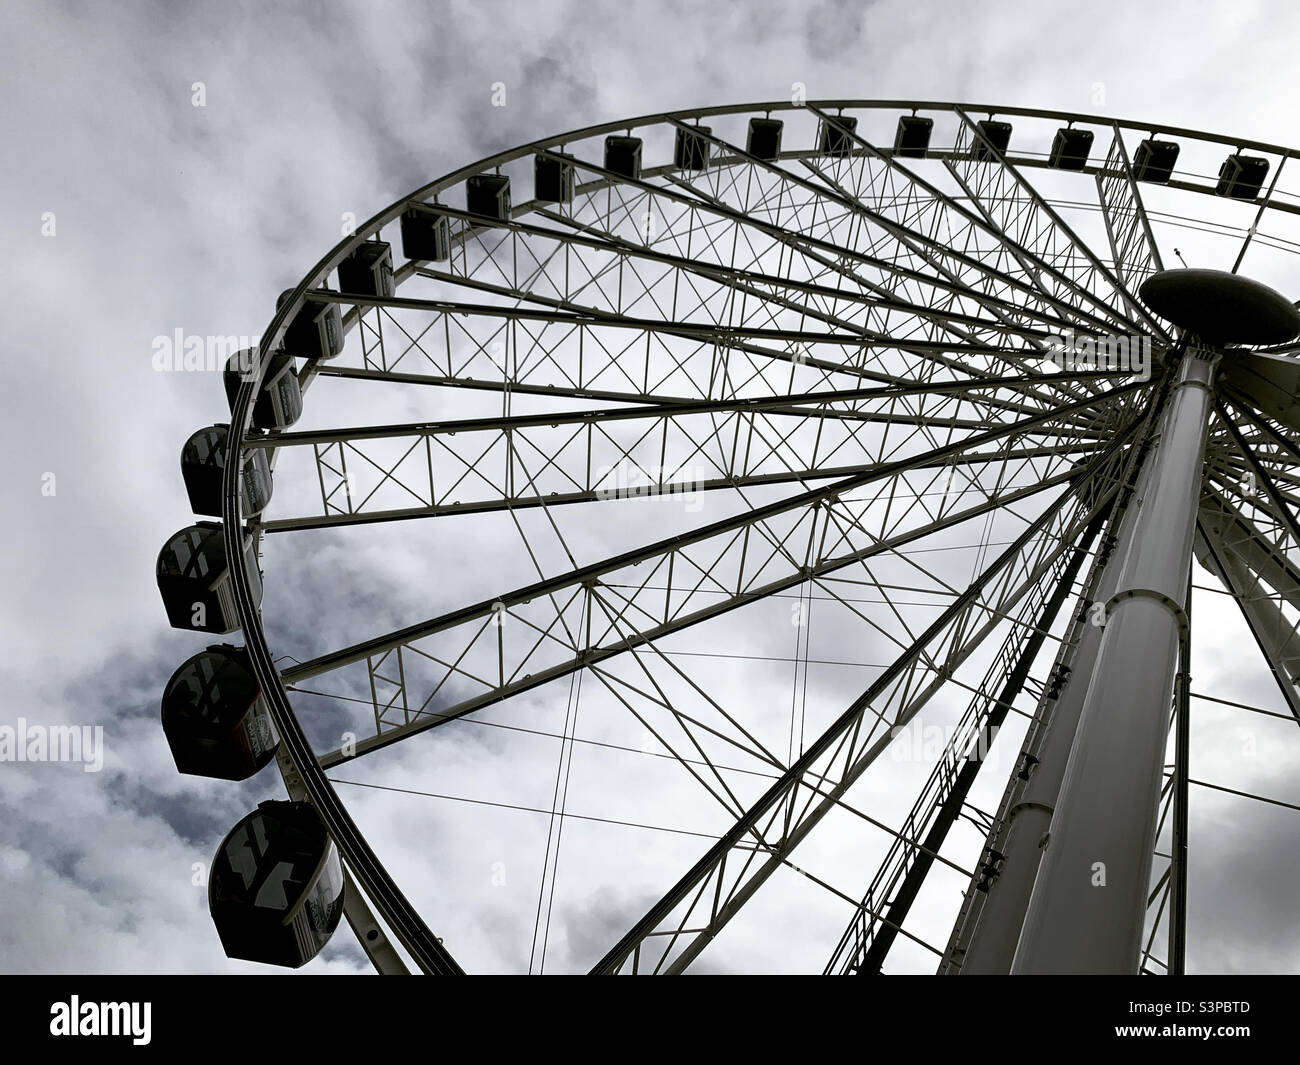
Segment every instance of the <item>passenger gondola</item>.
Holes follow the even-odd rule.
[[[290,426],[300,417],[303,405],[301,391],[293,358],[282,350],[272,354],[253,406],[252,427],[264,430],[281,429]],[[223,381],[228,401],[232,410],[245,373],[251,373],[258,349],[250,348],[236,353],[228,362],[223,375]]]
[[[228,957],[296,968],[313,959],[330,939],[342,916],[345,886],[339,853],[314,807],[305,802],[267,801],[240,821],[221,843],[213,861],[209,881],[209,909],[223,946]]]
[[[181,464],[182,474],[192,510],[197,515],[220,516],[226,460],[229,438],[229,425],[219,423],[193,433],[182,449]],[[259,447],[246,451],[240,487],[243,517],[250,517],[264,510],[271,498],[272,478],[265,451]]]
[[[244,648],[225,644],[212,646],[184,662],[171,677],[165,689],[161,707],[162,724],[176,767],[181,773],[230,780],[245,780],[271,762],[280,739]]]
[[[342,352],[344,344],[342,315],[340,304],[335,301],[306,300],[301,308],[288,324],[283,335],[282,347],[285,352],[292,356],[322,361],[334,358]],[[277,311],[292,295],[294,290],[285,290],[277,300]]]
[[[156,566],[157,581],[167,612],[172,627],[214,633],[227,633],[240,626],[226,558],[223,526],[216,522],[199,522],[178,532],[167,541],[159,555]],[[261,576],[252,534],[244,532],[244,559],[254,603],[260,603],[262,588]]]
[[[391,247],[387,242],[375,240],[361,243],[337,266],[340,292],[378,298],[390,298],[395,295],[395,286]]]

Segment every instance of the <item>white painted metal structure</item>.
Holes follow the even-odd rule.
[[[1188,582],[1193,551],[1238,596],[1293,711],[1297,711],[1295,429],[1248,384],[1214,382],[1214,364],[1138,298],[1140,283],[1163,265],[1156,230],[1193,225],[1231,241],[1225,260],[1284,288],[1300,199],[1277,181],[1291,149],[1087,115],[945,103],[834,101],[748,105],[651,116],[536,142],[465,168],[406,196],[356,229],[303,277],[264,332],[263,365],[303,310],[342,303],[350,339],[343,356],[298,364],[308,413],[325,387],[459,395],[470,414],[397,424],[250,431],[257,380],[243,384],[232,412],[233,437],[271,453],[277,493],[261,516],[240,514],[239,462],[226,462],[224,523],[251,529],[258,542],[418,518],[451,531],[472,515],[516,524],[533,571],[477,598],[280,668],[236,545],[228,555],[249,654],[284,739],[280,760],[294,795],[316,803],[355,881],[358,927],[370,927],[363,894],[409,958],[424,972],[456,973],[455,930],[427,911],[446,947],[390,878],[337,796],[326,772],[528,698],[563,698],[578,677],[638,719],[715,817],[696,858],[593,964],[593,972],[683,972],[769,883],[792,874],[837,898],[853,915],[825,971],[875,973],[896,942],[934,952],[940,972],[1182,970],[1186,865],[1152,857],[1166,813],[1173,810],[1175,860],[1186,845],[1186,753],[1165,773],[1171,710],[1187,705]],[[828,610],[874,664],[843,703],[783,749],[769,741],[766,680],[743,699],[715,694],[710,663],[683,644],[789,595]],[[879,817],[850,791],[907,726],[957,695],[966,705],[911,810]],[[713,502],[688,526],[639,523],[641,541],[586,556],[560,531],[571,511],[598,528],[628,494],[610,472],[631,468],[660,496],[690,490]],[[1178,140],[1187,155],[1253,154],[1269,160],[1271,183],[1252,192],[1181,168],[1153,184],[1143,141]],[[835,881],[795,862],[794,851],[840,817],[884,835],[878,871],[841,853]],[[518,201],[541,166],[572,170],[572,196],[467,211],[466,183],[482,174],[509,176]],[[372,726],[352,744],[316,751],[299,720],[314,697],[361,702]],[[397,295],[341,293],[332,273],[363,240],[393,245]],[[912,929],[926,874],[959,872],[952,939],[937,949]],[[982,811],[971,798],[985,751],[1006,721],[1023,739],[999,808]],[[406,211],[446,226],[446,257],[405,259],[397,226]],[[612,166],[608,137],[641,137],[644,168]],[[977,827],[979,860],[948,858],[957,824]],[[934,120],[920,150],[894,130],[900,115]],[[1053,148],[1057,127],[1093,134],[1078,159]],[[389,972],[402,965],[382,932],[373,956]],[[812,655],[806,637],[795,654],[805,692]],[[1152,947],[1162,917],[1172,947],[1163,961]],[[775,150],[760,138],[774,117],[785,123]],[[582,743],[565,720],[561,751]]]

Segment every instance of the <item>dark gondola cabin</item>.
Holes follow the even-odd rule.
[[[849,156],[856,146],[854,138],[858,122],[857,117],[836,115],[823,120],[820,126],[818,145],[819,151],[826,155],[837,157]]]
[[[643,142],[641,138],[630,136],[607,136],[604,142],[604,169],[624,178],[639,180],[641,176]]]
[[[336,301],[325,302],[305,300],[300,310],[290,320],[285,330],[282,343],[283,350],[291,356],[323,361],[334,358],[343,351],[344,339],[341,305]],[[277,311],[292,296],[293,290],[285,290],[277,300]]]
[[[378,298],[392,298],[395,294],[395,286],[391,247],[387,242],[375,240],[362,242],[337,266],[340,292]]]
[[[899,117],[894,144],[894,154],[899,157],[916,158],[924,158],[928,149],[933,129],[932,118],[913,115]]]
[[[1237,153],[1228,157],[1221,166],[1215,191],[1217,195],[1238,199],[1253,200],[1258,196],[1269,169],[1269,160],[1263,157],[1245,155]]]
[[[1012,128],[1010,123],[990,119],[977,122],[978,134],[973,138],[972,155],[974,160],[984,162],[995,162],[1005,153],[1009,144]]]
[[[757,158],[766,161],[774,161],[779,157],[783,128],[783,121],[769,118],[751,118],[748,125],[746,151]]]
[[[182,475],[193,512],[198,515],[220,516],[226,458],[228,450],[229,425],[219,423],[193,433],[182,449],[181,463]],[[241,484],[242,514],[247,517],[260,513],[271,500],[272,480],[265,450],[253,447],[246,453]]]
[[[253,406],[252,426],[263,431],[290,427],[300,417],[303,407],[301,390],[293,357],[282,351],[276,351],[271,357]],[[223,375],[223,381],[229,405],[233,409],[239,388],[254,365],[257,353],[256,349],[246,349],[235,354],[228,362]]]
[[[212,646],[184,662],[171,677],[165,689],[161,707],[162,724],[176,765],[180,773],[237,781],[247,779],[271,761],[280,740],[245,649],[226,644]]]
[[[510,180],[507,175],[495,174],[482,174],[469,177],[465,182],[467,212],[499,221],[509,221],[511,214],[511,199]]]
[[[556,152],[548,156],[536,155],[534,165],[535,199],[545,202],[568,203],[574,199],[576,176],[574,157],[564,153]]]
[[[314,807],[305,802],[267,801],[238,823],[220,845],[213,861],[209,881],[209,908],[226,954],[230,957],[293,968],[297,968],[314,958],[328,941],[342,916],[345,886],[338,851]]]
[[[708,139],[712,132],[712,128],[698,124],[693,127],[680,127],[676,129],[674,148],[674,166],[685,171],[702,171],[708,167],[711,143]]]
[[[1049,166],[1056,169],[1079,171],[1085,168],[1094,138],[1093,131],[1069,127],[1056,130],[1049,158]]]
[[[403,255],[409,260],[420,261],[443,261],[449,259],[451,243],[450,224],[447,216],[426,208],[410,208],[403,212],[400,222],[400,232]]]
[[[1133,157],[1132,169],[1134,178],[1139,181],[1166,184],[1171,178],[1181,148],[1177,142],[1159,140],[1153,137],[1141,141]]]
[[[222,524],[215,522],[199,522],[180,531],[168,540],[158,557],[156,569],[158,584],[172,627],[214,633],[227,633],[237,628],[239,623],[225,553],[225,542]],[[262,584],[252,535],[244,532],[244,559],[254,603],[261,603]]]

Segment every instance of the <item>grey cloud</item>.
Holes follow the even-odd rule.
[[[3,460],[9,504],[0,624],[9,712],[106,725],[108,763],[98,776],[65,766],[0,767],[0,891],[14,904],[0,928],[0,957],[9,971],[258,971],[223,959],[192,871],[236,820],[279,787],[271,769],[243,786],[179,777],[158,727],[158,697],[173,668],[212,639],[167,629],[152,576],[161,541],[190,520],[177,466],[180,445],[195,427],[227,416],[216,374],[153,374],[148,359],[154,334],[257,334],[270,318],[278,291],[295,282],[338,238],[344,210],[364,218],[416,186],[495,151],[597,122],[680,107],[787,97],[795,79],[813,94],[967,99],[1086,110],[1094,82],[1107,86],[1106,112],[1286,140],[1295,15],[1277,8],[1224,11],[1221,22],[1178,18],[1179,5],[1092,4],[1086,26],[1021,2],[707,5],[392,3],[179,5],[157,1],[101,6],[6,3],[0,25],[13,54],[0,70],[0,109],[8,132],[3,199],[14,267],[6,308]],[[345,788],[350,807],[430,920],[470,968],[504,972],[526,966],[549,815],[559,740],[478,726],[445,730],[347,767],[359,779],[530,808],[518,810]],[[476,553],[407,526],[355,537],[320,533],[268,548],[267,620],[278,654],[306,657],[521,583],[532,573],[506,520]],[[1295,813],[1198,796],[1193,911],[1200,970],[1296,970]],[[704,839],[574,821],[565,828],[547,970],[588,968],[702,852]],[[697,832],[721,830],[727,815],[669,762],[579,745],[568,811]],[[1219,782],[1295,800],[1285,731],[1267,732],[1268,765],[1214,761],[1247,719],[1205,715],[1204,766],[1226,774]],[[756,665],[718,660],[697,674],[784,753],[792,669],[781,663],[779,698],[754,699]],[[1204,645],[1195,681],[1206,692],[1277,706],[1270,678],[1237,662],[1242,629],[1210,603],[1198,616],[1236,636]],[[796,906],[819,937],[780,962],[814,968],[848,916],[843,902],[773,877],[764,914]],[[862,889],[888,837],[856,822],[808,860],[851,893]],[[646,735],[607,691],[590,682],[583,692],[580,735],[638,750]],[[912,800],[913,768],[881,764],[852,794],[864,808],[897,820]],[[789,656],[793,634],[756,610],[717,627],[718,646]],[[553,733],[563,729],[566,684],[485,714],[487,719]],[[771,965],[770,936],[746,925],[705,953],[696,970]],[[861,673],[823,666],[810,675],[810,722],[828,720],[861,685]],[[301,700],[313,741],[332,746],[344,729],[368,723],[366,705]],[[575,513],[555,519],[583,557],[599,557],[639,519],[590,530]],[[813,633],[825,657],[877,660],[885,641],[858,646],[814,612]],[[322,383],[318,409],[362,425],[383,407],[375,398],[329,399]],[[311,971],[364,970],[357,947],[343,931]],[[456,411],[421,396],[390,421]],[[1151,68],[1150,39],[1163,40],[1178,66]],[[40,212],[57,212],[58,237],[39,237]],[[58,473],[58,496],[39,496],[42,472]],[[346,679],[348,694],[366,696],[364,667]],[[508,107],[491,107],[491,82],[506,82]],[[736,791],[751,798],[764,778],[737,776]],[[206,82],[207,108],[190,106],[192,82]],[[1247,39],[1258,57],[1246,73],[1238,65]],[[1250,91],[1225,91],[1225,68]],[[703,637],[692,631],[675,646],[690,651]],[[504,887],[491,884],[497,862],[509,873]],[[632,683],[639,670],[622,663],[615,674]]]

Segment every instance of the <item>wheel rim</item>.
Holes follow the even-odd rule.
[[[1088,123],[1123,140],[1154,128],[1024,109],[838,100],[799,107],[778,104],[678,113],[574,133],[493,157],[408,195],[345,238],[298,286],[267,330],[263,352],[274,351],[289,320],[356,244],[382,233],[412,201],[447,200],[468,176],[572,151],[588,176],[572,205],[528,205],[493,226],[446,205],[460,259],[398,269],[398,300],[341,298],[362,365],[306,364],[302,384],[321,376],[360,388],[364,378],[469,389],[501,401],[502,414],[452,426],[443,422],[248,435],[255,381],[242,386],[232,419],[246,448],[311,451],[321,483],[322,512],[254,521],[256,535],[482,512],[510,522],[527,510],[573,562],[568,571],[532,560],[543,572],[387,640],[375,638],[279,671],[250,596],[241,553],[229,548],[238,608],[254,666],[286,733],[286,754],[361,883],[422,969],[453,972],[456,964],[404,901],[324,778],[348,754],[312,751],[285,689],[351,664],[366,666],[378,734],[356,742],[365,755],[507,698],[585,675],[613,690],[600,667],[641,645],[667,677],[701,677],[672,663],[657,644],[769,596],[812,590],[854,613],[828,576],[857,565],[877,587],[889,587],[885,558],[932,580],[925,607],[883,603],[912,636],[971,591],[899,553],[953,528],[956,514],[985,529],[971,552],[985,561],[1007,547],[985,586],[1020,576],[984,616],[969,603],[932,636],[934,645],[1022,605],[1042,606],[1071,539],[1096,516],[1086,497],[1123,480],[1125,449],[1140,431],[1174,335],[1133,297],[1139,281],[1160,264],[1141,200],[1132,201],[1126,153],[1112,140],[1100,174],[1049,176],[1094,183],[1096,204],[1118,256],[1105,257],[1029,179],[1034,161],[1012,153],[977,162],[978,115]],[[708,800],[735,816],[727,850],[706,854],[596,967],[674,971],[695,958],[768,874],[740,857],[760,824],[767,866],[789,870],[791,845],[803,839],[798,811],[848,809],[840,794],[877,738],[846,710],[784,759],[703,694],[735,731],[727,739],[788,784],[784,793],[745,791],[712,765]],[[1246,518],[1284,555],[1295,529],[1279,484],[1294,456],[1276,426],[1230,395],[1221,402],[1207,465],[1219,510]],[[731,497],[738,510],[592,562],[575,558],[558,526],[562,512],[633,505],[617,497],[619,465],[674,474],[704,499]],[[803,147],[767,163],[737,153],[721,122],[780,113],[837,128],[841,110],[869,116],[905,110],[954,122],[952,149],[912,163],[851,132],[847,157]],[[632,129],[656,144],[704,119],[715,121],[708,168],[648,167],[640,182],[616,181],[574,147]],[[1064,331],[1152,336],[1150,379],[1044,369],[1044,340]],[[455,703],[428,703],[476,644],[497,638],[499,682]],[[399,441],[422,445],[432,474],[426,497],[366,452]],[[543,662],[522,642],[506,665],[507,633],[516,628],[552,645],[556,628],[598,625],[614,621],[587,642],[570,630],[568,659]],[[871,701],[906,699],[931,642],[881,668]],[[716,579],[735,559],[714,552],[714,603],[700,606],[704,556],[746,539],[734,582]],[[418,692],[401,657],[425,639],[424,658],[450,667]],[[492,453],[467,444],[474,435],[510,446],[499,485],[476,470]],[[699,785],[690,755],[709,764],[703,722],[672,746]],[[427,337],[456,324],[465,338],[413,371]],[[663,616],[642,609],[653,582],[625,579],[636,567],[669,583]],[[1239,491],[1244,471],[1276,489],[1265,512]],[[666,278],[696,292],[685,314],[659,297]],[[228,464],[225,523],[237,525],[239,463]],[[747,544],[757,531],[788,570],[778,576]],[[658,345],[634,365],[612,336]],[[694,562],[697,585],[675,584],[663,567]],[[479,629],[458,658],[447,633]],[[807,687],[811,651],[805,638],[795,681]],[[552,403],[545,415],[514,414],[521,402]],[[1237,147],[1242,144],[1184,130],[1164,133]],[[904,487],[912,506],[880,517]],[[662,956],[642,957],[643,943],[668,943]],[[1247,145],[1285,160],[1287,149]],[[466,480],[487,481],[475,498]]]

